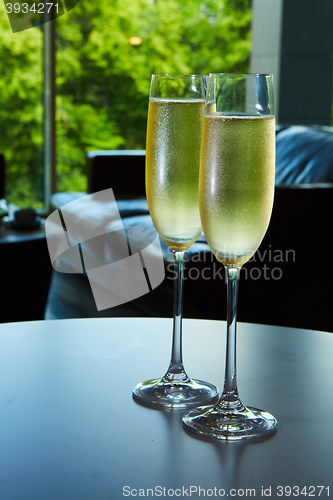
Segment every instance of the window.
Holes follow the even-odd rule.
[[[251,10],[250,0],[185,0],[179,4],[178,0],[94,0],[90,2],[67,0],[71,2],[71,9],[51,23],[12,33],[5,7],[0,5],[0,150],[6,159],[6,199],[22,207],[45,208],[51,191],[83,191],[87,190],[86,169],[86,154],[90,151],[114,149],[144,149],[147,106],[151,73],[206,73],[210,71],[247,71],[249,62]],[[54,97],[56,92],[56,142],[54,127],[55,116]],[[56,49],[56,73],[53,63]]]

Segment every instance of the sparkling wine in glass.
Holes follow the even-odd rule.
[[[214,406],[197,408],[183,415],[183,424],[187,430],[199,435],[217,439],[232,440],[260,437],[275,431],[277,420],[270,414],[264,411],[243,405],[238,394],[236,370],[236,323],[238,283],[240,267],[250,259],[260,245],[269,224],[273,204],[275,171],[275,123],[273,99],[273,83],[271,75],[251,74],[247,75],[233,74],[211,74],[207,80],[207,93],[203,124],[199,188],[199,201],[202,226],[209,245],[215,256],[225,267],[227,278],[227,334],[224,390],[220,399]]]
[[[199,209],[198,188],[202,124],[205,102],[205,78],[197,75],[152,75],[148,114],[146,153],[146,191],[149,210],[155,227],[160,237],[173,250],[175,270],[173,334],[171,358],[168,370],[163,377],[139,383],[133,390],[133,396],[135,400],[148,406],[164,408],[180,408],[200,404],[208,404],[219,399],[216,387],[206,382],[191,380],[185,372],[182,356],[182,309],[183,275],[186,251],[196,240],[202,232]]]

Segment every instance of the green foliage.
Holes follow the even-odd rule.
[[[7,166],[6,173],[6,196],[9,201],[28,207],[34,201],[35,205],[41,205],[42,199],[41,159],[42,143],[42,127],[43,113],[41,96],[42,90],[42,34],[40,29],[32,29],[13,34],[3,4],[0,7],[0,151],[4,154]]]
[[[248,72],[251,12],[249,0],[116,0],[80,0],[76,7],[57,20],[57,154],[58,190],[86,190],[85,168],[87,151],[106,149],[144,149],[149,88],[151,73],[173,73]],[[0,146],[10,163],[10,175],[14,179],[26,169],[33,172],[37,164],[37,155],[40,150],[41,104],[41,66],[40,29],[13,34],[7,29],[6,33],[0,32],[0,62],[4,68],[0,75],[1,111],[7,109],[6,120],[0,119],[1,131],[6,129],[6,138],[0,137]],[[14,182],[10,186],[23,198],[31,189],[31,183],[25,195]],[[142,43],[133,47],[130,42],[131,37],[141,37]],[[0,30],[5,22],[5,14],[0,10]],[[7,68],[8,61],[13,70]]]

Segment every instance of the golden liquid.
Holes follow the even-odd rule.
[[[201,157],[199,189],[200,211],[203,228],[208,244],[219,261],[227,266],[241,266],[254,254],[266,232],[270,219],[274,194],[275,166],[275,120],[273,116],[218,116],[204,116]]]
[[[198,190],[202,123],[204,108],[204,100],[183,100],[149,99],[146,153],[146,191],[149,210],[156,229],[163,241],[175,251],[186,251],[202,232],[199,210]]]

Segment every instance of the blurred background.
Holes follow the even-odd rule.
[[[206,73],[210,71],[248,72],[251,43],[251,0],[184,0],[180,3],[176,0],[81,0],[74,8],[51,23],[18,32],[12,33],[4,5],[0,4],[0,150],[6,159],[6,175],[5,196],[8,201],[22,207],[44,208],[48,191],[83,191],[87,190],[86,167],[86,153],[92,150],[145,149],[145,132],[150,79],[152,73]],[[52,159],[45,158],[43,131],[44,111],[50,104],[45,98],[55,99],[55,117],[46,117],[51,123],[55,122],[56,156]],[[44,87],[49,74],[54,75],[46,96]]]
[[[331,231],[333,188],[333,151],[332,104],[333,0],[152,0],[80,0],[75,6],[75,0],[63,0],[64,12],[51,22],[41,24],[42,18],[31,16],[31,28],[13,32],[4,4],[0,3],[0,197],[20,209],[32,208],[44,216],[85,192],[93,192],[112,187],[118,200],[144,197],[144,166],[146,123],[151,73],[261,72],[274,74],[277,127],[276,132],[277,165],[275,201],[270,225],[255,261],[245,265],[240,293],[240,320],[245,321],[333,331],[333,321],[330,315],[333,275],[331,266],[313,268],[314,263],[325,263],[331,252]],[[2,268],[1,321],[43,319],[46,302],[55,306],[46,318],[94,316],[97,312],[87,280],[82,276],[53,272],[42,226],[35,236],[5,233],[0,238]],[[200,279],[185,286],[184,316],[217,319],[224,319],[225,287],[217,279]],[[172,316],[172,281],[167,279],[155,292],[122,310],[107,310],[106,314]],[[151,224],[147,208],[142,200],[125,206],[121,216],[128,216],[127,224]],[[204,240],[193,246],[193,255],[209,256],[209,249]],[[194,258],[187,269],[204,267],[209,259],[203,258],[200,265]],[[273,271],[277,274],[265,276],[266,269]]]

